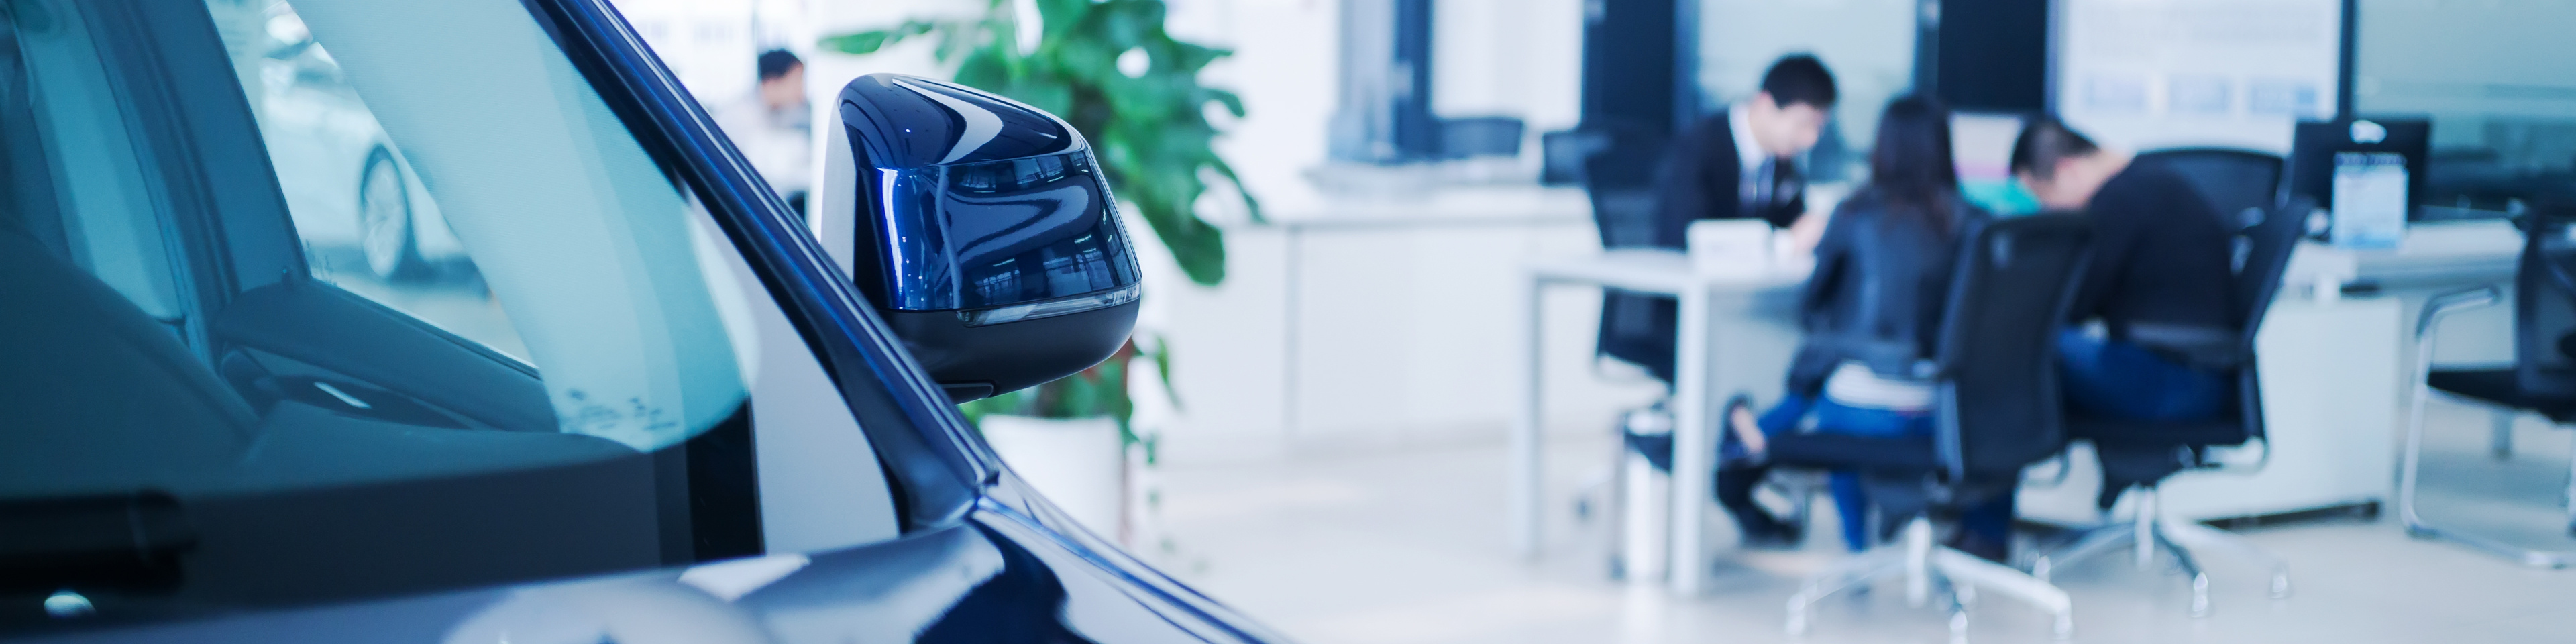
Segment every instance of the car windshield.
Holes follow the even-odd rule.
[[[896,534],[890,488],[868,440],[815,354],[708,212],[653,158],[520,0],[202,0],[0,0],[0,345],[0,537],[0,560],[0,600],[79,607],[110,623],[243,607],[335,601],[869,543]],[[0,610],[0,629],[41,614]]]

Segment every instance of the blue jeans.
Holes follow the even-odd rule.
[[[1909,414],[1891,410],[1851,406],[1820,398],[1790,395],[1756,418],[1757,428],[1769,437],[1795,431],[1810,414],[1815,416],[1817,430],[1864,436],[1923,436],[1935,431],[1931,414]],[[1857,473],[1837,470],[1829,474],[1829,489],[1841,519],[1842,536],[1850,552],[1866,551],[1871,540],[1866,527],[1868,496]],[[1966,509],[1959,520],[1961,529],[1998,544],[2009,542],[2009,531],[2016,512],[2012,491],[2007,491],[1995,499]],[[1729,461],[1746,461],[1749,454],[1731,431],[1721,442],[1721,457]]]
[[[1932,429],[1929,415],[1909,415],[1889,410],[1855,407],[1813,397],[1791,395],[1785,398],[1758,417],[1756,425],[1767,437],[1795,431],[1810,414],[1814,415],[1819,430],[1873,436],[1893,436],[1911,434],[1928,434]],[[1829,476],[1829,487],[1835,506],[1842,519],[1842,535],[1847,547],[1854,552],[1866,550],[1870,542],[1866,527],[1867,496],[1856,473],[1835,470]],[[1721,457],[1727,461],[1739,462],[1748,460],[1751,454],[1733,433],[1729,431],[1721,443]]]
[[[2062,330],[2057,339],[2061,385],[2067,402],[2078,412],[2097,417],[2133,420],[2191,420],[2219,416],[2227,398],[2228,381],[2222,375],[2176,363],[2139,345],[2089,336],[2078,330]]]

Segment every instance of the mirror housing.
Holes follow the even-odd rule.
[[[1060,119],[1025,104],[952,83],[895,74],[870,74],[847,83],[819,121],[826,123],[822,175],[811,200],[814,232],[921,365],[960,403],[1029,387],[1087,369],[1118,351],[1133,329],[1141,295],[1141,273],[1103,172],[1082,135]]]

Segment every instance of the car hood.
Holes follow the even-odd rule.
[[[1285,642],[1079,529],[1054,509],[1006,479],[958,521],[886,542],[826,553],[773,555],[678,568],[324,607],[246,613],[203,620],[41,634],[30,642],[104,642],[303,641],[472,644],[734,644],[798,644],[988,642],[1139,644]]]

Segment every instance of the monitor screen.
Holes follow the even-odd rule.
[[[2420,218],[2420,209],[2412,207],[2423,194],[2431,123],[2421,118],[2362,118],[2298,123],[2284,183],[2284,197],[2309,197],[2341,218],[2347,206],[2365,215],[2395,208],[2408,220]]]

